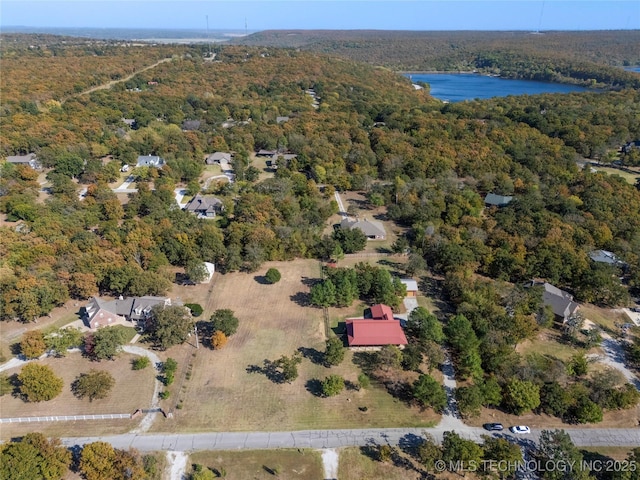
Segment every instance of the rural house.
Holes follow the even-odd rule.
[[[498,195],[493,193],[490,193],[485,196],[484,203],[491,206],[502,207],[506,206],[513,200],[513,196]]]
[[[406,297],[417,297],[419,291],[417,281],[412,279],[400,279],[401,283],[406,286]]]
[[[209,196],[204,196],[198,193],[193,199],[186,204],[184,210],[197,215],[200,218],[215,218],[217,214],[221,213],[224,209],[224,206],[221,200],[215,197]]]
[[[617,266],[621,267],[627,265],[622,261],[612,252],[604,250],[595,250],[589,252],[588,255],[591,260],[597,263],[602,263],[610,265]]]
[[[138,156],[136,167],[150,167],[161,168],[165,162],[162,158],[158,156],[147,155],[145,156]]]
[[[6,158],[7,163],[18,165],[25,165],[30,167],[35,170],[41,169],[41,166],[37,159],[36,153],[30,153],[26,155],[22,155],[8,156]]]
[[[204,162],[208,165],[226,163],[231,163],[231,153],[225,152],[215,152],[207,156]]]
[[[350,347],[364,347],[392,345],[402,346],[407,344],[407,340],[399,321],[394,319],[392,310],[388,305],[378,304],[364,311],[364,318],[348,319],[346,321],[347,340]]]
[[[156,305],[162,305],[166,306],[171,305],[171,300],[165,297],[145,296],[140,297],[130,297],[126,298],[120,297],[113,300],[105,300],[98,297],[92,297],[85,308],[85,314],[84,319],[90,328],[97,328],[125,322],[143,322],[149,317],[152,307]]]
[[[564,323],[578,311],[579,305],[573,300],[573,296],[567,292],[560,289],[546,282],[542,284],[544,290],[542,299],[544,305],[550,307],[555,315]],[[541,283],[532,282],[532,285],[538,285]]]
[[[340,224],[341,228],[352,230],[357,229],[361,230],[369,240],[384,240],[386,237],[386,233],[384,227],[381,222],[366,220],[352,220],[345,218]]]

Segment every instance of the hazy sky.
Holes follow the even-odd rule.
[[[1,0],[0,5],[0,26],[66,27],[181,28],[206,29],[208,20],[210,29],[245,29],[245,23],[249,30],[279,29],[383,29],[420,30],[547,30],[640,29],[640,0],[424,0],[327,0],[311,1],[289,0],[276,1],[169,0]]]

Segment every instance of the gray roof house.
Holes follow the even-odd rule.
[[[493,206],[502,207],[507,205],[513,200],[513,196],[509,196],[499,195],[492,193],[490,193],[485,196],[484,203]]]
[[[42,168],[39,162],[38,163],[37,157],[35,153],[30,153],[26,155],[22,155],[8,156],[6,158],[7,163],[10,163],[18,165],[25,165],[30,167],[35,170]]]
[[[602,250],[595,250],[588,253],[591,260],[598,263],[602,263],[610,265],[619,266],[624,266],[625,262],[621,261],[613,252]]]
[[[220,199],[210,196],[204,196],[198,193],[193,199],[186,204],[184,210],[195,214],[200,218],[215,218],[217,214],[221,213],[224,209],[224,205]]]
[[[287,122],[291,119],[290,118],[289,116],[278,116],[277,118],[276,116],[276,121],[278,124],[282,123]]]
[[[138,156],[136,167],[150,167],[161,168],[165,162],[162,158],[158,156],[147,155],[145,156]]]
[[[542,299],[545,306],[550,306],[554,314],[558,317],[562,319],[563,323],[567,321],[579,309],[579,305],[573,300],[573,296],[567,292],[560,289],[544,281],[543,286],[543,295]]]
[[[231,161],[231,153],[225,152],[215,152],[215,153],[208,155],[205,160],[205,163],[209,165],[223,162],[230,163]]]
[[[145,296],[140,297],[131,297],[125,298],[121,297],[113,300],[105,300],[98,297],[92,297],[85,308],[85,319],[90,328],[97,328],[112,325],[126,321],[143,321],[148,318],[153,306],[158,305],[162,305],[166,306],[171,305],[171,300],[165,297]]]
[[[386,233],[384,227],[381,222],[366,220],[351,220],[345,217],[340,224],[341,228],[351,229],[359,229],[371,240],[384,240],[386,237]]]

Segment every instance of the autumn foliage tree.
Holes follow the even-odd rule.
[[[38,432],[25,434],[20,440],[6,443],[0,447],[0,479],[56,479],[66,477],[72,458],[72,453],[56,438],[48,439],[42,434]]]
[[[37,402],[51,400],[62,392],[63,380],[55,375],[54,371],[49,366],[31,362],[24,366],[18,376],[19,389],[26,401],[33,402]]]
[[[94,399],[101,399],[106,398],[115,384],[115,380],[109,372],[101,370],[91,370],[87,373],[84,373],[78,376],[71,386],[72,390],[77,397],[81,399],[87,397],[91,403]]]
[[[39,330],[32,330],[25,333],[20,343],[20,351],[26,358],[31,359],[38,358],[45,353],[47,347],[43,333]]]
[[[119,480],[142,480],[147,478],[143,467],[143,463],[141,458],[137,451],[131,449],[127,450],[115,449],[108,443],[99,441],[88,444],[84,446],[80,455],[79,468],[83,476],[88,480],[102,480],[106,479]]]
[[[228,340],[226,335],[221,331],[220,330],[216,330],[213,334],[211,340],[212,345],[214,349],[222,349],[226,344]]]

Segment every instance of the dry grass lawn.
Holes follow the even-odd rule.
[[[223,477],[229,480],[262,479],[276,478],[285,480],[294,479],[323,479],[323,467],[320,452],[312,450],[278,449],[280,450],[272,450],[209,452],[196,452],[190,456],[190,464],[199,464],[219,472],[222,467],[227,474]]]
[[[222,431],[274,431],[319,428],[351,428],[429,425],[438,418],[431,412],[422,412],[417,408],[410,408],[392,396],[381,386],[361,391],[347,390],[333,398],[320,398],[313,393],[317,387],[316,379],[323,379],[333,372],[355,382],[360,371],[348,355],[342,365],[329,369],[305,357],[299,367],[299,377],[290,384],[275,384],[262,373],[248,373],[250,366],[263,367],[265,360],[275,360],[284,355],[291,355],[300,347],[305,347],[310,357],[324,351],[324,328],[321,310],[298,304],[306,299],[309,289],[307,279],[319,278],[319,263],[311,260],[297,260],[292,262],[272,262],[254,274],[235,273],[215,276],[213,286],[179,287],[182,300],[200,303],[205,309],[205,320],[215,309],[230,308],[240,320],[239,330],[221,351],[199,348],[194,359],[192,374],[176,402],[182,400],[182,408],[175,411],[174,421],[157,423],[155,428],[183,431],[217,430]],[[261,278],[270,266],[280,270],[282,278],[275,286],[261,283]],[[365,413],[357,407],[367,406]]]
[[[152,368],[136,371],[131,370],[131,360],[136,357],[122,352],[114,361],[92,362],[82,357],[80,353],[69,353],[65,358],[48,358],[37,361],[51,367],[64,381],[63,391],[59,396],[47,402],[29,403],[11,395],[0,396],[0,410],[3,418],[41,416],[119,413],[130,413],[139,408],[149,408],[154,388],[154,372]],[[58,422],[3,425],[1,435],[5,439],[19,432],[24,433],[31,431],[61,432],[67,435],[84,433],[85,435],[129,430],[135,426],[131,420],[107,420],[103,421],[95,421]],[[90,403],[88,399],[79,400],[71,391],[70,386],[78,375],[92,369],[105,370],[111,373],[115,379],[115,385],[107,398],[94,400]],[[20,368],[5,371],[9,375],[20,372]]]

